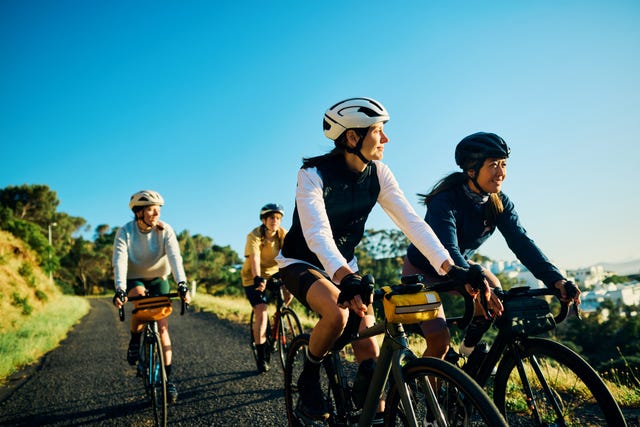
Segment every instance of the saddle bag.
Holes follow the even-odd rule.
[[[526,298],[515,298],[503,301],[504,308],[504,312],[498,322],[501,328],[505,328],[509,331],[511,336],[525,336],[538,335],[554,329],[556,325],[554,317],[550,310],[549,305],[544,299],[532,297]]]
[[[412,285],[399,285],[391,287],[389,286],[381,288],[385,293],[383,299],[383,306],[386,320],[391,323],[401,323],[408,324],[417,323],[433,319],[437,317],[438,311],[442,304],[439,296],[437,292],[423,290],[422,284],[416,284],[420,286]]]
[[[160,296],[156,297],[146,298],[133,301],[135,307],[132,313],[136,318],[138,320],[144,322],[156,321],[168,317],[172,312],[172,306],[170,298],[166,296]]]

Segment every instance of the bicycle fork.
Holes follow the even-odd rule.
[[[537,425],[542,425],[542,420],[537,407],[538,404],[534,396],[530,381],[526,373],[523,361],[523,356],[518,348],[513,347],[512,350],[515,357],[516,365],[526,398],[528,408],[532,411],[532,416]],[[561,425],[566,426],[560,404],[556,398],[543,373],[535,355],[531,355],[528,359],[536,376],[557,416],[557,420],[561,421]]]

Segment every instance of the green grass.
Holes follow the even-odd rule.
[[[199,293],[193,299],[193,306],[199,309],[216,314],[220,318],[239,323],[244,323],[248,324],[251,312],[251,305],[245,297],[225,296],[215,296]],[[293,300],[290,306],[296,313],[300,320],[304,330],[308,331],[313,328],[317,321],[317,317],[307,314],[305,308],[297,301]],[[268,310],[271,315],[275,312],[275,304],[269,304]]]
[[[89,303],[85,298],[69,296],[60,296],[50,303],[41,311],[25,317],[17,328],[0,332],[0,370],[0,381],[4,381],[9,376],[21,368],[35,362],[45,354],[56,347],[66,337],[68,332],[89,310]]]

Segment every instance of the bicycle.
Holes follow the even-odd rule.
[[[166,427],[168,414],[167,407],[167,384],[163,351],[158,330],[157,320],[168,316],[172,312],[171,298],[184,295],[182,291],[156,296],[143,295],[131,297],[127,300],[135,303],[135,309],[131,312],[146,323],[141,338],[140,352],[137,367],[137,376],[142,378],[146,397],[150,400],[153,409],[155,426]],[[181,316],[188,309],[188,305],[181,300]],[[125,320],[124,306],[119,309],[119,317],[121,321]],[[123,302],[124,297],[120,297]]]
[[[289,426],[314,425],[347,426],[371,426],[381,397],[388,388],[388,396],[384,413],[384,425],[416,426],[421,425],[456,426],[507,426],[506,422],[490,399],[474,381],[458,367],[437,358],[419,358],[408,348],[407,337],[402,323],[385,320],[365,329],[353,337],[341,337],[331,351],[324,357],[320,381],[324,396],[330,415],[326,420],[313,420],[305,417],[299,409],[299,399],[296,381],[303,367],[309,340],[309,333],[296,336],[289,350],[285,372],[285,400]],[[364,401],[360,408],[353,393],[353,383],[349,380],[356,368],[346,358],[342,349],[346,344],[356,340],[375,336],[384,334],[379,357],[370,380]],[[393,286],[391,290],[407,293],[421,293],[422,285],[410,287]],[[379,289],[374,291],[374,301],[384,298],[385,292]],[[368,282],[373,290],[373,278],[367,275],[362,280]],[[438,424],[426,424],[434,421]]]
[[[267,362],[270,362],[271,353],[278,352],[281,365],[284,373],[288,349],[295,336],[301,334],[303,331],[300,320],[293,309],[285,305],[282,287],[282,282],[278,279],[272,278],[268,280],[267,289],[275,296],[276,310],[272,318],[267,316],[266,348],[268,349],[267,356]],[[258,354],[253,333],[253,328],[255,312],[252,309],[250,317],[249,326],[250,344],[254,358],[257,364],[258,358]]]
[[[493,323],[499,331],[488,352],[480,342],[462,367],[481,386],[490,389],[495,404],[510,424],[521,425],[526,417],[533,426],[627,426],[626,422],[618,405],[611,393],[595,370],[579,355],[561,343],[549,339],[532,336],[553,330],[557,324],[565,320],[569,312],[569,303],[563,303],[557,316],[553,315],[546,300],[538,297],[551,296],[561,299],[558,289],[531,289],[527,287],[518,287],[505,291],[498,289],[494,291],[504,304],[505,313]],[[447,318],[447,323],[464,330],[474,315],[474,303],[472,297],[461,287],[456,287],[448,283],[426,285],[428,289],[438,292],[456,290],[465,297],[465,312],[463,316]],[[447,358],[454,363],[460,363],[455,353],[451,358],[451,351]],[[580,318],[579,310],[573,309],[576,316]]]

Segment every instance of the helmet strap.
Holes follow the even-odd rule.
[[[471,181],[482,196],[486,196],[490,194],[484,190],[479,184],[477,180],[477,176],[479,175],[479,170],[477,170],[473,169],[474,173],[472,177],[469,173],[468,175]]]
[[[136,214],[136,221],[139,222],[143,223],[144,225],[150,229],[153,227],[152,224],[147,223],[144,217],[144,213],[142,213],[139,217],[137,213]],[[140,212],[142,212],[141,210]]]
[[[366,135],[364,136],[359,135],[358,132],[354,131],[359,138],[359,139],[356,145],[352,148],[347,144],[345,144],[345,150],[350,153],[355,155],[366,165],[368,165],[371,161],[364,156],[361,151],[363,144],[364,139]]]

